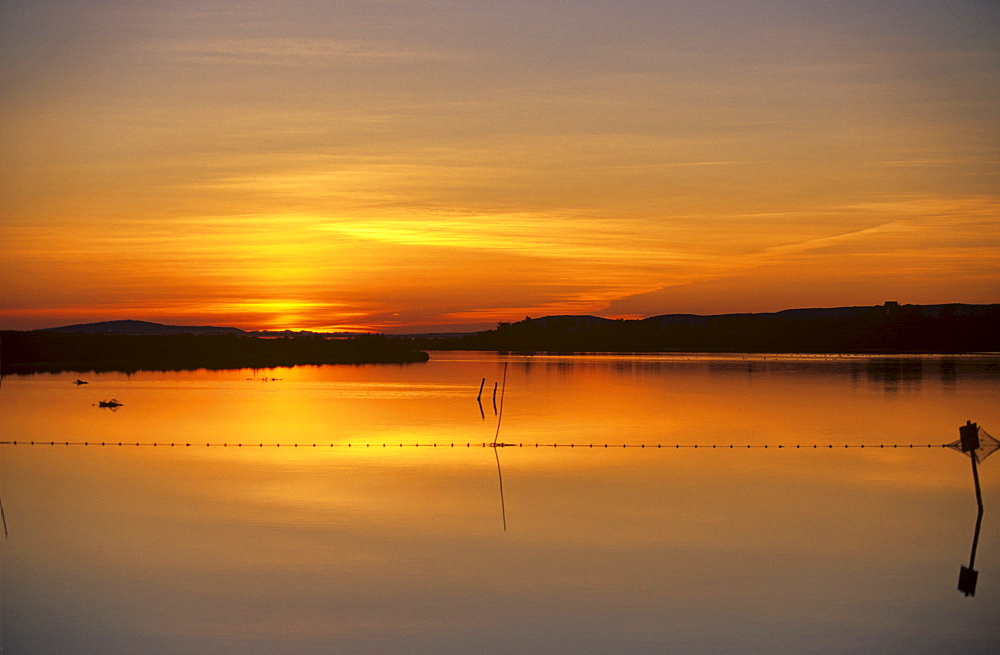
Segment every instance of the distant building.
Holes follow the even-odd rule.
[[[883,311],[886,316],[894,316],[899,314],[901,309],[899,302],[895,301],[886,301],[882,307]]]

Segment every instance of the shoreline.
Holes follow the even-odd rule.
[[[405,343],[374,335],[349,339],[289,338],[270,339],[231,335],[122,335],[74,333],[3,332],[0,336],[0,374],[28,374],[38,372],[82,372],[158,370],[173,370],[269,368],[303,365],[364,364],[401,364],[426,362],[430,355]]]

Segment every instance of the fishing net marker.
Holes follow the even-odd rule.
[[[978,462],[984,460],[1000,448],[1000,442],[984,431],[975,423],[967,421],[965,425],[959,427],[959,440],[946,445],[969,456],[971,463],[978,512],[968,566],[961,566],[957,588],[966,596],[974,596],[978,580],[978,572],[975,568],[975,559],[984,511],[981,489],[978,472]]]

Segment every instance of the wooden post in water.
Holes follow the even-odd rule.
[[[960,443],[961,451],[969,455],[971,462],[978,509],[977,519],[968,567],[961,566],[958,584],[958,590],[968,596],[974,596],[978,579],[978,572],[974,568],[976,553],[984,509],[978,473],[978,457],[975,451],[980,447],[980,442],[977,424],[967,420],[966,425],[960,427]]]
[[[477,402],[482,400],[481,399],[481,395],[485,384],[486,379],[487,378],[483,377],[481,383],[477,397]]]
[[[980,441],[978,433],[978,424],[967,421],[966,425],[960,427],[960,443],[962,452],[969,454],[972,465],[974,483],[978,507],[981,512],[983,508],[983,505],[977,465],[978,458],[975,452],[980,446]]]

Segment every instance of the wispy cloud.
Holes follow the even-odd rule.
[[[401,61],[435,59],[443,59],[449,57],[444,51],[427,48],[413,48],[390,43],[319,38],[233,38],[205,40],[164,40],[141,45],[141,49],[179,60],[218,63],[270,66],[328,65],[333,62],[348,60],[372,60]]]
[[[1000,213],[1000,202],[988,197],[976,197],[952,199],[922,197],[851,205],[840,208],[840,214],[864,214],[882,218],[883,222],[860,229],[768,247],[752,257],[763,260],[823,251],[859,250],[868,253],[890,253],[904,249],[925,250],[953,245],[956,237],[965,245],[979,248],[1000,246],[1000,234],[996,230],[996,218]]]

